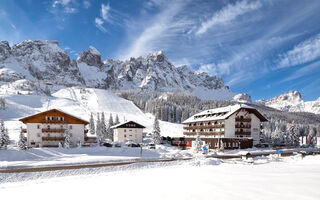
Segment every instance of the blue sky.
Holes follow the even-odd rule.
[[[107,1],[89,0],[0,0],[0,40],[7,40],[12,45],[27,39],[40,39],[57,40],[62,48],[66,50],[72,58],[76,58],[77,54],[92,45],[100,51],[103,58],[126,59],[130,57],[144,56],[155,51],[163,50],[167,57],[177,66],[185,64],[194,70],[207,72],[212,75],[220,75],[233,92],[250,93],[254,99],[271,98],[289,90],[299,90],[305,100],[313,100],[320,97],[320,0],[314,0],[301,1],[297,0],[240,0],[236,1],[228,0],[201,0],[183,0],[179,1],[159,0],[111,0]]]

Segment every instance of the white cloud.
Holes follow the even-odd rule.
[[[129,27],[128,33],[134,32],[130,28],[135,29],[137,28],[136,25],[143,30],[136,34],[130,42],[129,49],[126,45],[126,50],[120,52],[119,59],[126,59],[130,57],[134,57],[143,56],[152,52],[160,50],[166,50],[165,45],[170,46],[176,41],[175,36],[180,35],[185,28],[190,25],[186,19],[175,18],[180,12],[183,8],[186,5],[187,1],[175,1],[177,2],[164,4],[161,8],[159,13],[151,19],[147,17],[143,18],[143,21],[140,21],[138,25],[134,22],[130,21],[129,23],[131,27]]]
[[[110,6],[109,4],[105,5],[106,4],[101,4],[101,15],[102,19],[106,20],[105,21],[109,20],[109,16]]]
[[[314,70],[320,69],[320,61],[318,61],[303,67],[299,69],[289,76],[282,81],[280,82],[285,82],[298,79],[299,78],[309,75],[314,73]]]
[[[288,67],[297,65],[312,61],[318,58],[320,58],[320,34],[317,35],[302,42],[297,45],[291,50],[284,54],[280,56],[281,58],[279,64],[279,68]]]
[[[259,1],[249,2],[245,0],[241,1],[234,4],[229,4],[213,15],[209,20],[202,23],[201,22],[201,27],[196,31],[196,35],[200,35],[206,32],[210,29],[216,25],[228,23],[232,21],[237,18],[237,17],[245,14],[251,11],[259,9],[262,5]]]
[[[76,4],[75,0],[54,0],[52,4],[52,8],[53,10],[57,10],[62,9],[63,12],[68,14],[72,14],[77,12],[79,10],[75,7],[77,7],[77,2]]]
[[[66,13],[73,14],[71,13],[76,13],[77,11],[77,9],[75,8],[70,7],[66,7],[65,9],[64,7],[64,12]]]
[[[84,0],[83,3],[83,7],[86,9],[88,9],[91,5],[90,1],[86,0]]]
[[[95,24],[97,28],[103,32],[107,32],[107,30],[103,27],[104,21],[100,18],[95,18]]]

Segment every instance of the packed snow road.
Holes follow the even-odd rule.
[[[187,161],[180,161],[168,163],[161,163],[145,164],[141,163],[124,166],[119,166],[112,169],[106,168],[58,171],[48,173],[30,173],[20,174],[10,178],[3,174],[0,175],[2,182],[0,185],[0,193],[3,198],[15,197],[15,199],[44,199],[56,199],[60,198],[67,199],[82,199],[105,198],[110,199],[114,198],[121,199],[216,199],[319,199],[320,193],[318,189],[320,182],[320,156],[308,156],[303,159],[299,156],[293,156],[285,158],[278,158],[274,156],[255,158],[250,162],[243,161],[239,159],[221,160],[212,158],[208,159],[201,158]],[[29,177],[29,180],[21,181],[23,177]]]

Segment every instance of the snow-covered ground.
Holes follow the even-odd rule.
[[[57,92],[52,92],[52,96],[47,96],[34,94],[26,95],[23,90],[16,91],[16,89],[9,88],[8,90],[12,90],[12,93],[7,91],[3,94],[1,96],[5,98],[7,103],[7,108],[4,110],[0,110],[0,118],[5,121],[5,125],[9,130],[9,135],[11,140],[17,141],[18,139],[20,128],[23,124],[17,120],[21,118],[44,111],[55,108],[60,109],[66,112],[89,121],[89,118],[92,111],[95,117],[97,113],[105,112],[107,120],[110,114],[112,114],[114,119],[116,115],[118,115],[121,123],[125,120],[133,120],[145,126],[146,126],[145,132],[151,132],[154,119],[153,115],[144,113],[130,101],[124,99],[116,95],[109,91],[100,89],[86,88],[71,87],[69,88],[56,88]],[[160,124],[162,135],[167,136],[183,136],[182,124],[178,124],[160,121]],[[0,88],[2,92],[8,89]],[[22,95],[16,94],[17,92],[22,93]]]
[[[34,173],[12,174],[0,174],[0,181],[1,179],[0,190],[1,198],[30,199],[126,199],[233,199],[319,199],[320,193],[318,187],[320,183],[320,156],[308,156],[303,159],[299,156],[295,156],[286,158],[278,158],[274,156],[255,158],[251,164],[240,159],[224,160],[199,158],[194,160],[186,161],[180,161],[172,163],[146,164],[142,163],[113,168],[106,168],[64,171]]]
[[[156,150],[143,148],[142,153],[142,158],[140,155],[140,148],[120,147],[122,148],[112,147],[89,147],[65,149],[63,148],[34,148],[24,151],[20,151],[15,148],[0,151],[0,169],[13,168],[40,167],[51,166],[91,164],[127,161],[131,160],[142,159],[154,160],[159,159],[181,158],[192,157],[192,150],[180,150],[176,147],[165,146],[163,145],[158,145]]]

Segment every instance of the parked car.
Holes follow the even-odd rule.
[[[156,147],[154,143],[149,143],[148,146],[149,149],[156,149]]]
[[[140,147],[140,144],[134,143],[125,144],[129,147]]]
[[[116,142],[112,144],[114,145],[112,146],[117,147],[122,147],[122,143],[118,142]]]
[[[269,147],[269,144],[267,143],[258,143],[260,144],[256,144],[255,147],[260,148],[265,148]]]
[[[112,147],[113,146],[112,143],[106,142],[102,144],[103,146],[108,147]]]

